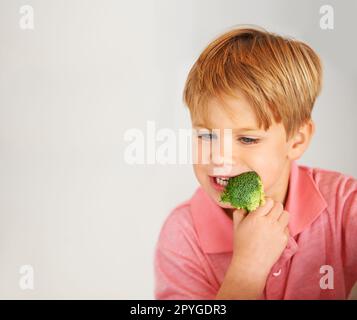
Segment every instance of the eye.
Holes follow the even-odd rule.
[[[258,143],[259,139],[255,139],[246,137],[242,137],[239,139],[238,140],[244,141],[243,144],[250,145],[250,144],[254,144]]]
[[[215,135],[211,133],[200,133],[196,136],[198,136],[198,138],[205,140],[213,140],[211,139],[215,138]]]

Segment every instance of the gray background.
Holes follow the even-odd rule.
[[[356,78],[357,74],[357,50],[355,38],[357,6],[355,1],[281,1],[179,0],[105,1],[85,0],[32,1],[0,0],[0,298],[36,299],[41,298],[68,298],[153,299],[153,256],[155,243],[163,221],[173,207],[190,197],[198,185],[190,165],[148,165],[130,166],[124,161],[123,154],[128,143],[122,139],[126,130],[137,127],[145,132],[147,120],[156,121],[156,128],[190,128],[189,115],[181,100],[184,82],[190,67],[202,49],[215,37],[235,25],[245,23],[256,24],[278,33],[291,36],[307,42],[320,54],[324,65],[324,87],[313,112],[317,130],[309,149],[299,163],[357,176],[356,128],[357,110]],[[324,4],[333,5],[335,13],[335,30],[321,30],[319,8]],[[34,267],[34,290],[21,290],[19,286],[19,267],[28,264]],[[34,8],[35,30],[21,30],[19,7],[27,4]]]

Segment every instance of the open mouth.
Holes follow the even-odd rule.
[[[219,177],[214,177],[215,184],[216,183],[224,187],[227,186],[229,180],[228,176],[227,178]]]
[[[229,178],[230,177],[214,177],[210,176],[210,179],[212,184],[215,189],[219,191],[223,191],[228,184]]]

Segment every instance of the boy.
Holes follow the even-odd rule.
[[[208,163],[194,163],[194,171],[200,186],[191,198],[175,208],[167,218],[161,230],[155,253],[155,299],[346,299],[357,278],[357,180],[341,173],[298,165],[296,161],[307,149],[315,130],[315,125],[311,118],[312,109],[321,88],[322,69],[320,60],[316,53],[306,44],[255,28],[237,28],[222,35],[211,43],[202,53],[189,73],[184,92],[184,100],[189,109],[193,128],[197,135],[198,158],[211,157]],[[247,171],[256,171],[262,180],[266,197],[266,203],[248,214],[220,201],[220,196],[229,178]],[[220,141],[218,133],[227,128],[232,129],[232,150],[230,158],[223,154],[221,148],[207,155],[203,147],[208,144],[214,145]]]

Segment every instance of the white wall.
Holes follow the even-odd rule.
[[[328,1],[335,8],[335,30],[322,30],[319,26],[319,8],[325,1],[306,1],[169,0],[122,1],[76,0],[0,0],[0,298],[36,299],[41,298],[68,298],[153,299],[153,255],[155,243],[163,221],[173,207],[190,197],[198,185],[190,165],[152,165],[130,166],[124,160],[124,151],[128,143],[124,141],[124,133],[131,128],[145,130],[148,120],[155,121],[157,129],[190,127],[189,116],[181,101],[183,85],[189,69],[202,49],[216,36],[234,25],[245,23],[258,24],[270,30],[306,41],[321,55],[325,69],[324,87],[313,114],[317,127],[313,142],[300,162],[357,176],[356,127],[357,112],[356,103],[357,49],[352,30],[356,30],[354,17],[357,12],[356,2]],[[27,4],[34,8],[34,30],[23,30],[19,27],[20,7]],[[30,264],[34,269],[34,290],[20,290],[20,266]]]

